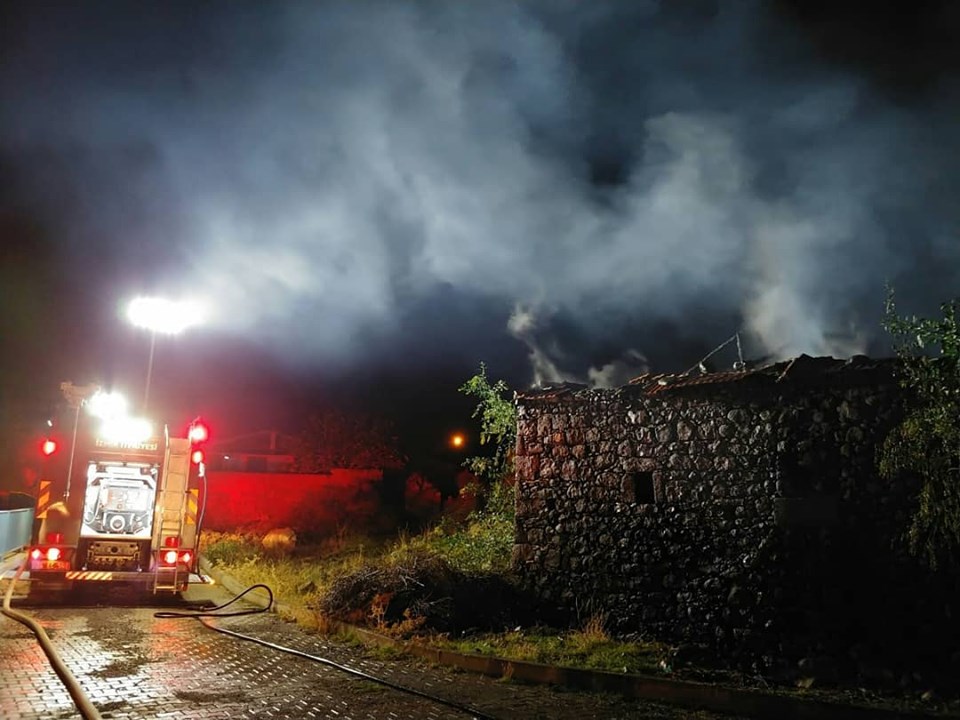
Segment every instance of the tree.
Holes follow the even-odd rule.
[[[300,472],[325,472],[334,467],[360,469],[368,468],[395,469],[404,465],[405,460],[399,449],[399,444],[388,421],[356,411],[347,412],[333,408],[326,408],[311,416],[304,431],[296,439],[293,452],[295,469]]]
[[[513,462],[516,437],[516,408],[510,396],[510,389],[505,381],[499,380],[492,384],[487,377],[485,365],[481,362],[479,372],[459,388],[460,392],[478,398],[478,404],[471,417],[479,418],[481,423],[480,438],[481,446],[492,445],[492,453],[468,458],[463,464],[479,478],[489,484],[508,478],[513,475]]]
[[[958,321],[960,297],[941,305],[942,318],[936,319],[898,316],[892,290],[887,297],[884,328],[894,336],[901,386],[908,392],[905,418],[886,438],[880,453],[880,472],[885,478],[894,479],[912,475],[918,479],[920,486],[917,505],[913,512],[906,535],[910,551],[921,558],[932,568],[957,566],[960,559],[960,325]]]

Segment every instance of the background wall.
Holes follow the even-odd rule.
[[[239,529],[263,531],[279,527],[292,527],[300,533],[333,534],[339,527],[367,527],[376,523],[380,510],[380,501],[376,486],[383,478],[380,470],[356,470],[334,469],[328,474],[254,473],[227,471],[212,471],[208,473],[208,497],[204,513],[203,528],[230,532]]]

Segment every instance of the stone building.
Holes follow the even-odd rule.
[[[645,375],[614,391],[569,386],[518,393],[516,542],[513,563],[526,587],[542,599],[585,614],[603,613],[614,630],[646,633],[684,643],[703,644],[756,664],[838,651],[854,655],[883,654],[943,640],[949,613],[927,575],[896,541],[908,516],[912,491],[906,484],[881,481],[876,470],[877,447],[899,417],[900,391],[893,375],[893,362],[856,357],[848,361],[802,356],[761,369],[691,375]]]

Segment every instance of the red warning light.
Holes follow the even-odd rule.
[[[52,455],[56,452],[57,448],[57,444],[54,440],[50,439],[45,439],[41,446],[41,451],[43,455],[48,457]]]
[[[190,426],[188,432],[188,437],[191,443],[196,444],[200,444],[206,442],[209,438],[209,429],[206,424],[196,419]]]
[[[197,465],[201,464],[204,460],[204,452],[199,449],[193,451],[191,458],[192,462]]]

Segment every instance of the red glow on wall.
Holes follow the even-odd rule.
[[[298,530],[326,531],[345,521],[361,526],[379,513],[379,502],[374,485],[382,479],[382,473],[377,470],[357,470],[335,469],[328,474],[262,473],[227,471],[209,471],[204,527],[214,530],[229,531],[244,528],[263,530],[279,527],[292,527]]]

